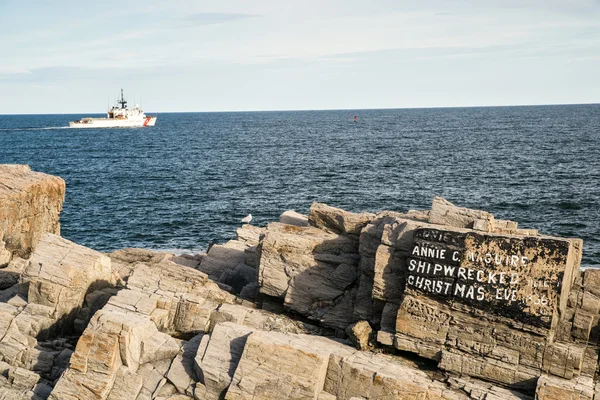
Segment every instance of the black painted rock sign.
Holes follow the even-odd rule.
[[[561,296],[561,289],[565,284],[568,290],[572,282],[573,270],[577,263],[570,260],[570,242],[565,239],[500,235],[422,228],[416,231],[407,264],[407,290],[435,298],[442,302],[452,304],[456,302],[541,328],[550,329],[556,310],[565,308],[567,295]]]

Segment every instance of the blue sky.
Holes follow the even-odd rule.
[[[146,111],[214,111],[414,107],[579,103],[600,103],[600,0],[563,0],[395,1],[391,0],[269,1],[226,0],[222,1],[51,1],[0,0],[0,113],[72,113],[103,112],[122,86],[130,101],[142,99]]]

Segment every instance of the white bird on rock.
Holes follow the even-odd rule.
[[[252,220],[252,218],[253,218],[251,214],[248,214],[248,215],[240,221],[243,223],[249,224]]]

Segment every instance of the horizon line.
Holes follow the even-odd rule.
[[[311,111],[315,112],[322,111],[365,111],[388,110],[406,110],[447,109],[470,108],[498,108],[502,107],[506,108],[515,107],[536,107],[559,106],[573,106],[596,105],[600,105],[600,101],[595,103],[561,103],[539,104],[514,104],[510,105],[506,104],[496,105],[477,105],[455,106],[436,106],[414,107],[384,107],[362,108],[335,108],[313,109],[308,108],[304,109],[280,109],[258,110],[228,110],[206,111],[152,111],[148,113],[234,113],[289,112],[302,112]],[[104,114],[104,112],[83,112],[69,113],[64,112],[60,113],[0,113],[0,116],[25,115],[67,115],[90,114]]]

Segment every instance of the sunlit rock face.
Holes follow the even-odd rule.
[[[600,271],[580,271],[582,240],[543,236],[533,229],[519,229],[516,222],[496,219],[488,212],[457,207],[442,198],[434,198],[431,210],[410,210],[406,212],[352,213],[320,203],[313,204],[307,217],[289,210],[264,228],[244,224],[229,243],[211,246],[206,254],[175,255],[144,249],[124,249],[106,255],[58,237],[58,216],[65,190],[62,179],[32,172],[26,166],[0,166],[2,203],[0,218],[3,238],[0,247],[0,399],[167,399],[346,399],[534,400],[598,399],[597,379],[600,330]]]
[[[28,165],[0,165],[0,241],[4,241],[6,249],[21,257],[28,256],[45,232],[60,234],[59,218],[65,194],[65,181],[58,177],[31,171]]]

